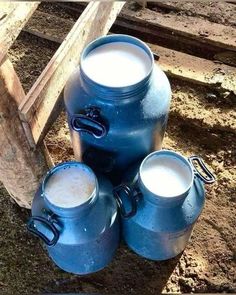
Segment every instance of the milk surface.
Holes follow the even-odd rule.
[[[61,169],[56,171],[55,173],[51,175],[46,184],[45,191],[46,198],[53,204],[59,207],[68,208],[77,206],[82,204],[88,200],[91,196],[95,189],[96,183],[95,177],[86,167],[80,166],[74,166],[72,165]]]
[[[141,171],[141,178],[145,186],[153,193],[159,196],[168,197],[178,196],[186,191],[191,183],[192,177],[191,171],[188,166],[173,157],[154,157],[147,160],[144,164]]]
[[[141,48],[135,45],[129,43],[123,42],[113,42],[111,43],[105,44],[98,47],[91,51],[85,58],[82,63],[83,70],[88,77],[94,81],[100,84],[110,87],[122,87],[132,85],[139,82],[147,76],[150,71],[152,64],[151,60],[147,53]]]

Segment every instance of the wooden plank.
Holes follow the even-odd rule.
[[[189,16],[201,16],[207,19],[212,22],[228,24],[236,27],[236,6],[232,4],[221,1],[211,1],[213,2],[206,1],[202,1],[197,3],[190,1],[162,1],[158,0],[154,2],[148,2],[148,8],[154,9],[163,9],[166,11],[171,12],[175,11],[176,12],[180,12]]]
[[[152,44],[148,44],[154,53],[157,53],[160,57],[158,63],[163,70],[169,76],[177,78],[199,84],[212,87],[222,91],[234,93],[236,96],[236,68],[222,64],[218,64],[213,62],[214,61],[207,60],[176,51]]]
[[[18,103],[26,98],[20,82],[10,61],[5,59],[0,66],[0,149],[0,180],[13,198],[19,205],[26,208],[30,208],[33,196],[37,189],[40,181],[47,169],[45,157],[41,148],[34,149],[30,146],[20,119],[18,113]]]
[[[157,12],[152,11],[148,9],[142,9],[137,11],[131,10],[128,2],[127,4],[121,12],[121,16],[128,20],[132,22],[136,21],[145,26],[149,24],[158,32],[159,28],[171,31],[172,35],[184,36],[199,42],[211,44],[217,47],[234,51],[236,51],[236,28],[231,27],[211,22],[207,20],[198,17],[194,17],[182,15],[170,14],[164,14]]]
[[[196,84],[199,84],[213,88],[217,88],[221,92],[233,92],[236,96],[236,85],[235,80],[236,72],[236,68],[221,64],[208,60],[190,55],[166,48],[156,45],[148,43],[153,52],[161,56],[158,63],[168,76],[192,82]],[[65,37],[65,33],[55,30],[42,33],[38,32],[41,28],[40,21],[50,17],[51,22],[51,26],[58,23],[59,19],[61,27],[69,27],[73,25],[73,22],[66,20],[40,12],[35,12],[34,17],[34,22],[27,25],[26,31],[38,35],[42,38],[53,41],[61,44]]]
[[[9,48],[10,48],[22,29],[30,17],[36,9],[39,3],[40,2],[10,2],[12,3],[4,2],[0,2],[0,64],[4,58]]]
[[[112,29],[116,33],[120,32],[121,28],[123,33],[134,35],[139,38],[143,39],[144,41],[153,43],[179,51],[182,51],[188,54],[194,55],[205,58],[213,60],[218,60],[229,65],[236,66],[235,52],[218,46],[217,43],[211,44],[206,40],[196,39],[188,35],[181,35],[167,28],[155,25],[144,19],[142,23],[139,19],[129,18],[129,12],[126,11],[130,9],[129,2],[125,5],[127,9],[123,8],[121,14],[117,18]],[[72,11],[75,11],[75,13],[80,13],[84,8],[85,4],[80,2],[76,2],[73,6],[66,3],[59,3],[58,5]],[[155,12],[151,12],[155,17]],[[227,26],[224,27],[227,29]]]
[[[37,143],[43,138],[48,127],[47,121],[50,121],[50,116],[54,109],[58,101],[59,96],[63,89],[66,82],[78,64],[81,52],[86,44],[99,36],[106,35],[124,4],[125,3],[120,1],[110,2],[100,2],[96,1],[89,4],[53,57],[27,95],[25,100],[20,105],[19,110],[22,120],[30,122],[30,124],[35,143]]]

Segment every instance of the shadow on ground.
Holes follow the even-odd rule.
[[[0,279],[0,290],[1,294],[22,294],[53,293],[63,293],[82,292],[120,294],[156,294],[161,292],[177,264],[180,256],[165,262],[154,262],[143,259],[132,252],[123,244],[118,249],[116,257],[108,267],[97,273],[83,277],[66,273],[55,266],[47,256],[38,239],[30,235],[26,230],[25,223],[29,214],[28,210],[21,209],[10,201],[10,197],[2,186],[0,192],[0,206],[1,210],[0,221],[1,226],[0,231],[1,235],[0,242],[0,262],[1,266]]]

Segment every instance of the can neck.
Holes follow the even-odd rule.
[[[86,202],[77,207],[65,208],[59,207],[52,204],[45,198],[44,197],[45,204],[46,202],[47,207],[52,213],[58,215],[56,216],[67,218],[71,218],[75,217],[77,218],[81,218],[87,215],[89,210],[94,206],[98,198],[98,193],[96,193],[93,197]]]
[[[188,195],[191,188],[193,184],[194,178],[194,173],[192,167],[187,159],[181,155],[172,151],[162,149],[164,150],[155,151],[150,154],[144,159],[139,168],[139,185],[142,192],[145,198],[149,201],[159,206],[166,207],[174,207],[182,204]]]
[[[47,208],[51,211],[52,214],[55,214],[61,217],[75,217],[79,218],[85,215],[97,201],[98,197],[99,188],[97,179],[93,172],[89,167],[84,164],[74,161],[70,161],[72,162],[67,162],[59,164],[50,170],[46,175],[42,183],[41,188],[41,197],[43,198]],[[90,196],[82,203],[76,202],[77,203],[70,207],[66,205],[66,206],[62,203],[51,199],[47,194],[46,190],[47,184],[50,179],[50,177],[54,175],[58,170],[59,172],[74,166],[75,167],[82,167],[91,174],[94,179],[94,186]],[[72,205],[73,203],[69,204]]]
[[[109,100],[117,100],[130,98],[135,97],[137,97],[137,95],[142,95],[142,93],[146,93],[146,92],[149,87],[151,81],[152,75],[152,73],[151,73],[141,81],[136,84],[128,86],[122,87],[108,87],[97,83],[91,79],[83,72],[82,67],[80,70],[81,75],[80,73],[81,83],[83,88],[86,92],[87,93],[93,96],[100,97],[98,98]]]
[[[184,193],[184,194],[176,196],[177,197],[165,197],[159,196],[155,194],[148,190],[144,184],[139,175],[138,184],[139,188],[142,194],[144,201],[150,202],[151,203],[157,206],[165,208],[170,208],[180,206],[182,205],[188,195],[189,191],[189,190]]]

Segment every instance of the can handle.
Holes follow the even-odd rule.
[[[104,121],[101,117],[100,114],[100,110],[96,107],[90,107],[85,109],[82,113],[73,115],[71,119],[71,125],[73,129],[74,130],[78,132],[85,132],[92,135],[93,136],[98,139],[104,137],[107,133],[107,126]]]
[[[195,172],[196,176],[200,178],[204,183],[209,184],[213,183],[216,179],[216,177],[210,171],[206,166],[202,158],[198,156],[193,156],[189,157],[189,160],[192,165],[194,169],[194,174]],[[208,176],[206,177],[199,172],[201,171],[199,171],[194,163],[195,162],[199,163],[198,164],[205,173]]]
[[[59,238],[59,232],[55,226],[52,221],[50,221],[43,217],[39,216],[32,216],[27,223],[27,227],[28,231],[32,233],[36,236],[40,238],[43,242],[49,246],[54,246],[57,242]],[[50,241],[42,232],[38,231],[38,230],[35,225],[35,221],[38,221],[45,225],[48,229],[50,229],[53,234],[53,237]]]
[[[136,214],[137,210],[137,201],[134,196],[134,192],[132,188],[129,186],[125,184],[121,184],[113,189],[113,193],[115,198],[117,202],[118,208],[119,206],[121,216],[126,219],[130,218]],[[131,210],[128,212],[126,212],[126,210],[124,208],[123,202],[120,196],[120,193],[123,192],[128,199],[129,197],[129,199],[131,203]]]

